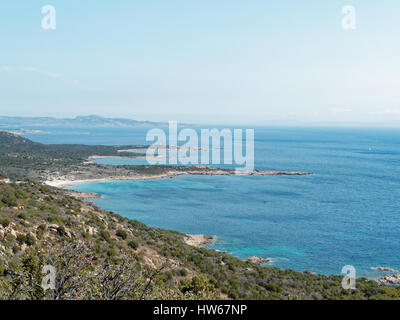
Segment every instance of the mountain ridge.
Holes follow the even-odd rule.
[[[38,117],[26,117],[4,116],[0,116],[0,127],[4,128],[9,127],[13,128],[27,126],[39,126],[37,127],[46,126],[77,127],[143,127],[164,126],[168,126],[168,122],[155,122],[146,120],[142,121],[124,118],[108,118],[96,115],[89,115],[85,116],[77,116],[73,118]],[[190,124],[184,124],[187,126],[193,126]]]

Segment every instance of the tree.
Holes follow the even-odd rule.
[[[153,280],[166,266],[165,265],[153,272],[144,272],[138,269],[136,260],[125,256],[120,264],[116,265],[110,264],[109,263],[103,268],[92,278],[93,288],[96,288],[94,298],[99,299],[111,300],[134,299],[138,299],[143,300],[151,293],[154,287]]]
[[[41,286],[42,278],[42,264],[39,257],[35,255],[34,250],[27,250],[19,264],[9,264],[5,273],[5,278],[7,281],[2,280],[3,293],[4,299],[11,300],[24,300],[28,299],[33,300],[42,300],[45,296],[45,292]]]
[[[86,293],[87,289],[89,266],[90,268],[92,259],[88,250],[81,244],[66,243],[60,247],[56,248],[52,255],[48,257],[47,264],[51,265],[56,268],[55,288],[50,290],[50,298],[55,300],[74,299],[82,298]]]

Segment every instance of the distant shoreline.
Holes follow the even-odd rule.
[[[96,182],[100,182],[121,181],[139,181],[148,180],[159,179],[164,178],[169,176],[165,174],[166,175],[152,176],[125,177],[121,177],[99,178],[90,179],[74,180],[65,179],[53,180],[48,180],[44,182],[45,184],[53,187],[62,188],[69,186],[80,184]]]
[[[43,182],[50,186],[61,188],[72,185],[85,183],[96,182],[121,181],[131,181],[150,180],[166,178],[171,178],[182,175],[199,175],[216,176],[239,175],[273,176],[293,175],[297,176],[304,175],[311,175],[312,173],[293,171],[272,171],[274,170],[266,171],[259,170],[247,171],[239,171],[224,169],[213,169],[206,167],[195,166],[196,169],[205,169],[203,170],[192,170],[189,168],[184,171],[176,171],[172,170],[162,174],[156,175],[143,175],[143,174],[135,176],[120,176],[99,178],[87,179],[76,179],[65,177],[47,180]]]

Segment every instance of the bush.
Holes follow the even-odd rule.
[[[42,224],[37,227],[36,234],[38,239],[42,239],[44,235],[47,230],[47,228],[46,224]]]
[[[31,234],[30,233],[26,235],[25,239],[25,243],[29,246],[31,246],[35,244],[36,242],[35,237]]]
[[[106,231],[105,230],[101,230],[100,233],[100,237],[107,242],[111,242],[111,238],[110,234]]]
[[[135,250],[138,248],[139,244],[137,241],[133,240],[132,240],[128,242],[128,246]]]
[[[12,252],[15,254],[19,252],[20,251],[20,247],[19,246],[15,244],[12,248]]]
[[[1,200],[3,203],[10,207],[14,207],[18,206],[18,204],[17,200],[14,195],[8,194],[6,194]]]
[[[183,268],[178,271],[178,275],[183,276],[184,277],[188,275],[188,271],[185,269]]]
[[[112,248],[109,248],[107,251],[107,256],[110,257],[114,257],[116,254],[116,250]]]
[[[209,281],[207,277],[207,275],[203,274],[202,275],[196,276],[191,279],[191,281],[187,280],[185,281],[183,286],[182,288],[182,292],[193,292],[196,294],[203,292],[212,292],[216,289],[215,288]]]
[[[22,220],[27,220],[28,218],[28,214],[24,212],[20,212],[15,216],[18,218]]]
[[[47,229],[47,228],[46,224],[43,224],[39,225],[37,229],[39,230],[37,231],[43,231],[44,233]]]
[[[127,238],[127,234],[126,231],[125,231],[121,229],[120,229],[116,231],[116,235],[120,238],[125,240]]]
[[[21,245],[25,243],[26,244],[29,246],[31,246],[35,244],[36,243],[35,238],[32,234],[29,233],[25,235],[23,234],[18,234],[17,239],[16,237],[17,242]]]
[[[26,237],[24,234],[18,234],[16,238],[16,239],[19,244],[21,244],[25,243]]]
[[[4,228],[5,227],[9,226],[10,222],[10,218],[7,216],[4,215],[0,216],[0,226],[1,224]]]

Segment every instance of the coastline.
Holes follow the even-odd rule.
[[[123,181],[151,180],[156,179],[171,178],[182,175],[203,175],[214,176],[218,175],[222,176],[233,175],[241,175],[264,176],[270,176],[293,175],[297,176],[304,175],[311,175],[313,173],[293,171],[277,171],[271,170],[265,171],[261,170],[245,171],[241,171],[217,169],[213,169],[206,167],[201,167],[202,171],[188,169],[184,171],[178,171],[172,170],[162,174],[156,175],[145,175],[141,174],[136,176],[115,176],[99,178],[81,179],[75,179],[72,177],[60,177],[44,181],[44,183],[52,187],[63,188],[71,185],[94,182]],[[200,168],[198,165],[196,169]]]
[[[101,198],[102,194],[80,192],[72,189],[66,189],[66,187],[81,184],[95,182],[128,181],[137,181],[152,180],[168,178],[184,175],[202,175],[213,176],[244,175],[251,176],[255,175],[262,176],[270,176],[293,175],[298,176],[313,174],[308,172],[290,171],[264,170],[249,170],[251,171],[228,169],[212,168],[208,166],[196,165],[198,166],[185,167],[181,170],[174,168],[160,174],[151,174],[135,173],[132,175],[118,175],[105,177],[101,177],[101,173],[98,174],[98,178],[94,177],[85,179],[80,179],[72,174],[67,176],[50,177],[44,183],[50,186],[66,190],[71,196],[88,201],[92,198]],[[199,248],[205,247],[209,245],[215,244],[217,240],[217,236],[209,236],[202,234],[185,234],[183,241],[187,245]],[[243,260],[256,265],[265,265],[271,263],[273,259],[264,257],[252,256]],[[93,163],[95,159],[102,158],[140,158],[144,156],[133,157],[115,156],[99,156],[95,155],[88,158],[86,163]]]
[[[47,185],[65,190],[70,196],[89,201],[94,198],[102,198],[101,194],[89,192],[81,192],[64,188],[73,185],[94,182],[127,181],[141,181],[168,178],[172,178],[176,176],[187,174],[193,174],[189,171],[181,172],[172,171],[159,175],[139,175],[135,177],[131,176],[123,176],[92,179],[83,179],[79,180],[69,179],[63,179],[49,180],[44,183]],[[400,273],[396,273],[396,270],[386,267],[371,267],[371,269],[376,269],[384,274],[380,276],[366,277],[368,279],[383,284],[400,285]],[[185,244],[198,248],[206,247],[208,245],[215,244],[217,240],[217,236],[210,236],[203,234],[184,234],[185,236],[183,240]],[[269,257],[267,258],[259,256],[250,256],[241,260],[247,261],[253,264],[262,266],[271,265],[274,261],[274,259]],[[234,173],[227,173],[222,170],[218,170],[212,174],[197,172],[192,175],[234,175]],[[282,172],[278,171],[254,171],[258,173],[249,175],[280,175]],[[284,172],[289,175],[307,175],[310,173],[288,172]]]
[[[71,196],[85,200],[102,197],[102,195],[93,192],[88,193],[71,190],[65,188],[73,185],[94,182],[125,181],[138,181],[158,179],[168,178],[172,178],[176,176],[187,174],[199,175],[235,175],[235,172],[227,172],[223,170],[216,170],[216,172],[198,173],[200,172],[180,172],[172,171],[165,174],[157,175],[139,175],[136,177],[126,176],[92,179],[85,179],[79,180],[67,179],[49,180],[44,183],[47,185],[65,190]],[[202,234],[186,234],[182,241],[187,245],[199,248],[205,247],[209,245],[215,244],[217,240],[217,236],[210,236]],[[310,173],[291,172],[269,171],[261,171],[255,170],[251,172],[246,175],[278,175],[282,174],[307,175]],[[256,265],[265,265],[271,263],[273,259],[256,256],[245,258],[244,260]]]

